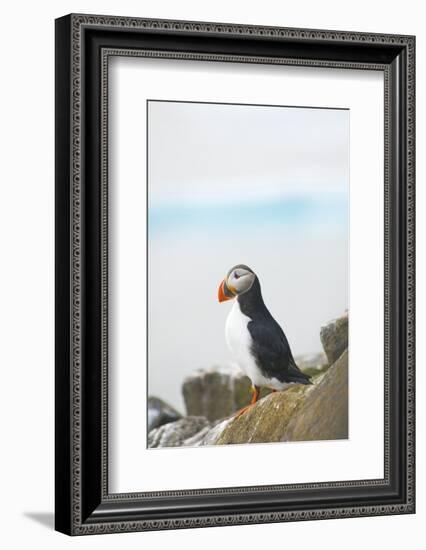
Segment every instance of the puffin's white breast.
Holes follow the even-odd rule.
[[[250,321],[250,318],[243,314],[240,309],[238,301],[236,299],[227,317],[225,328],[225,335],[228,346],[241,368],[246,372],[245,364],[250,361],[254,361],[250,351],[252,340],[249,332],[247,326]]]

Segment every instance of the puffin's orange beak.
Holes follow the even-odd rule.
[[[219,302],[223,302],[232,299],[233,297],[234,296],[230,295],[229,290],[227,293],[227,289],[225,285],[225,278],[221,283],[219,287],[218,294],[218,298]]]

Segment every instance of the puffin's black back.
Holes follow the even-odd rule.
[[[251,319],[247,326],[252,339],[251,352],[263,375],[268,378],[275,378],[282,382],[289,383],[310,384],[309,376],[300,371],[295,362],[287,339],[282,329],[272,316],[263,301],[259,280],[256,276],[252,286],[248,291],[238,296],[239,305],[242,313]]]

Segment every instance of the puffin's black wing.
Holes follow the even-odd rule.
[[[310,384],[310,377],[302,372],[295,363],[288,341],[282,329],[276,321],[272,317],[262,320],[250,321],[247,326],[252,338],[252,342],[251,351],[263,375],[269,378],[275,378],[282,382],[289,383]]]

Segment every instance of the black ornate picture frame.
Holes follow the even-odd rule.
[[[415,37],[407,36],[131,18],[72,14],[56,20],[56,447],[56,530],[73,535],[228,525],[415,513],[414,400],[414,280],[415,88]],[[110,55],[202,60],[382,71],[384,75],[384,123],[385,294],[384,479],[284,485],[219,488],[145,493],[114,494],[108,493],[108,352],[108,279],[107,275],[108,183],[107,129],[108,115],[107,74]]]

